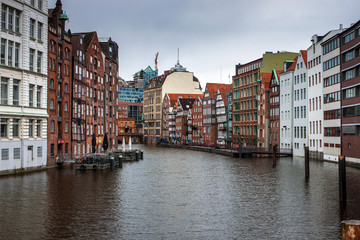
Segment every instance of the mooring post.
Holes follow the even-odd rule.
[[[123,157],[121,153],[119,156],[119,168],[122,168],[122,163],[123,163],[122,159]]]
[[[358,220],[347,220],[341,222],[341,240],[353,240],[360,239],[360,221]]]
[[[140,151],[136,150],[136,161],[139,161],[139,152]]]
[[[277,144],[273,145],[273,166],[276,166],[276,157],[277,149],[277,145],[275,145]]]
[[[140,159],[143,160],[143,150],[141,150],[140,153]]]
[[[339,201],[342,203],[346,203],[346,163],[345,156],[340,155],[338,158],[338,162],[339,178]]]
[[[305,148],[305,179],[308,180],[309,178],[309,147],[305,147],[304,150]]]

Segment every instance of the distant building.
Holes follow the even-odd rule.
[[[223,92],[223,94],[220,94],[218,106],[220,115],[222,115],[221,119],[222,127],[222,131],[224,130],[223,125],[223,118],[226,117],[225,107],[224,100],[226,101],[226,93],[230,92],[231,86],[230,84],[207,83],[204,93],[203,104],[203,133],[204,145],[211,146],[215,145],[218,137],[217,113],[216,110],[218,95],[218,91]],[[220,135],[223,136],[223,134]]]
[[[228,130],[229,126],[228,125],[229,119],[228,96],[230,92],[231,94],[231,85],[224,85],[226,86],[221,86],[217,89],[216,106],[216,120],[217,126],[216,143],[217,147],[227,147],[227,142],[231,140],[229,140]]]
[[[204,143],[203,136],[203,117],[202,119],[203,113],[203,107],[202,109],[203,103],[203,95],[196,97],[195,101],[193,105],[192,114],[192,121],[193,119],[192,126],[193,124],[192,133],[192,138],[193,143],[199,144],[203,144]]]
[[[301,50],[298,56],[296,66],[294,72],[293,88],[294,94],[294,103],[293,105],[294,111],[293,130],[294,128],[293,143],[294,144],[293,151],[294,156],[304,156],[304,147],[308,145],[308,139],[309,133],[307,125],[308,121],[308,110],[309,112],[308,103],[308,92],[307,69],[307,51]]]
[[[258,102],[258,118],[257,125],[258,123],[257,143],[257,147],[264,148],[269,148],[270,146],[270,134],[269,130],[270,126],[270,113],[269,115],[270,107],[269,101],[270,97],[270,84],[272,76],[272,73],[261,73],[260,77],[259,86],[259,90],[257,98]],[[236,145],[240,144],[237,140]]]
[[[143,103],[143,97],[144,99],[143,90],[142,88],[127,87],[125,86],[119,86],[118,91],[118,96],[119,102],[126,102],[139,103]]]
[[[270,149],[274,146],[280,147],[280,90],[279,73],[283,71],[277,71],[274,69],[272,73],[271,78],[269,85],[270,94],[269,96],[269,100],[270,132]]]
[[[175,67],[161,75],[153,79],[151,79],[144,89],[144,142],[153,144],[161,138],[162,134],[162,102],[166,93],[178,93],[197,94],[201,94],[201,87],[199,82],[192,72],[189,72],[184,68],[178,62]]]
[[[284,72],[279,74],[280,78],[280,137],[280,143],[279,147],[287,149],[293,149],[293,122],[294,118],[293,103],[294,103],[293,98],[293,91],[294,71],[296,67],[298,57],[296,57],[294,61],[288,61],[284,62]]]
[[[137,88],[143,89],[148,83],[150,80],[158,76],[158,69],[154,70],[149,66],[146,68],[141,70],[134,74],[134,87]]]

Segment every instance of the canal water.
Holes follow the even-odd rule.
[[[328,163],[310,162],[310,182],[304,180],[304,159],[281,158],[276,167],[272,167],[272,159],[240,159],[193,151],[142,146],[144,150],[144,161],[125,163],[122,169],[92,172],[82,172],[71,169],[54,169],[38,173],[0,178],[0,239],[235,239],[340,239],[340,221],[346,219],[360,219],[360,170],[347,168],[348,194],[348,203],[345,209],[340,207],[338,201],[338,176],[337,165]]]

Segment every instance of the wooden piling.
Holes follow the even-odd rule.
[[[339,179],[339,201],[342,203],[346,203],[346,163],[345,156],[340,155],[338,158],[339,159],[338,161]]]
[[[119,156],[119,168],[122,168],[123,162],[123,158],[122,160],[123,157],[121,153]]]
[[[136,161],[139,161],[139,151],[137,149],[136,154]]]
[[[277,145],[274,145],[273,148],[273,167],[276,166],[276,157],[277,149]]]
[[[309,147],[305,147],[304,150],[305,148],[305,179],[308,180],[309,178],[310,173],[309,168]]]
[[[347,220],[341,222],[341,240],[359,240],[360,238],[360,221],[358,220]]]

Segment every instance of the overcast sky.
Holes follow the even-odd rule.
[[[159,52],[158,62],[159,74],[175,65],[177,61],[177,48],[180,48],[180,63],[198,77],[203,88],[207,82],[216,82],[229,83],[229,76],[235,75],[235,64],[248,62],[260,58],[265,51],[290,51],[297,52],[302,49],[307,49],[313,34],[323,35],[332,29],[337,29],[341,23],[346,27],[360,19],[360,0],[354,0],[213,0],[62,0],[63,8],[70,18],[67,26],[74,32],[97,31],[99,37],[110,37],[119,44],[120,76],[126,80],[131,80],[134,73],[145,68],[149,65],[154,68],[155,53]],[[49,8],[54,8],[57,0],[49,0]]]

